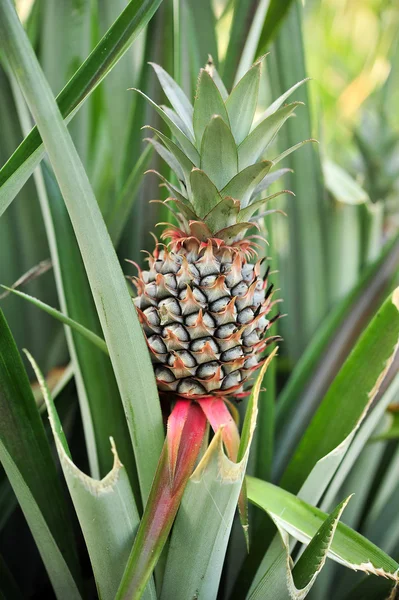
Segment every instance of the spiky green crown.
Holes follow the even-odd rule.
[[[290,148],[272,160],[261,160],[283,124],[293,113],[299,102],[283,105],[288,97],[303,81],[296,84],[269,106],[254,124],[254,119],[258,98],[262,59],[258,60],[246,73],[229,95],[211,60],[204,69],[200,69],[194,107],[178,84],[158,65],[151,63],[162,87],[173,108],[157,105],[143,93],[138,90],[156,110],[169,127],[175,141],[150,126],[158,138],[149,140],[175,173],[180,185],[180,190],[161,176],[171,195],[167,202],[174,201],[178,210],[178,219],[184,234],[193,235],[201,240],[216,237],[230,244],[238,240],[266,213],[258,214],[269,200],[277,194],[258,199],[262,192],[287,169],[270,172],[277,163],[304,143],[300,143]]]

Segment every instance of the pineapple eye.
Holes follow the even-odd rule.
[[[163,354],[167,352],[167,350],[166,346],[160,336],[155,335],[148,337],[148,342],[150,346],[151,350],[158,354]]]
[[[191,344],[190,349],[194,352],[198,352],[202,351],[206,344],[208,343],[212,349],[214,353],[218,353],[219,349],[215,341],[211,337],[208,337],[204,338],[200,338],[192,341]]]
[[[238,313],[237,319],[240,324],[246,324],[252,321],[254,317],[254,312],[251,308],[247,307]]]
[[[157,367],[156,366],[155,371],[156,378],[160,381],[167,383],[170,383],[176,380],[171,370],[165,367]]]
[[[206,395],[206,390],[199,382],[194,379],[190,378],[186,378],[181,380],[178,386],[177,391],[180,395],[181,394],[189,396],[200,395]]]
[[[243,350],[241,346],[236,346],[234,347],[229,349],[222,353],[220,359],[224,362],[229,362],[237,359],[242,357],[243,355]]]
[[[202,379],[205,379],[213,377],[217,372],[219,367],[219,363],[216,361],[210,361],[199,366],[195,375]]]
[[[244,296],[246,293],[248,289],[247,284],[242,281],[241,281],[231,290],[232,296]]]
[[[215,336],[218,338],[222,339],[226,339],[232,335],[236,331],[236,327],[234,323],[231,323],[220,326],[215,332]]]
[[[196,362],[194,358],[190,352],[184,350],[182,351],[177,351],[170,355],[168,360],[168,364],[172,367],[174,366],[177,358],[180,358],[183,363],[185,367],[191,368],[196,366]]]
[[[217,280],[218,276],[216,275],[208,275],[201,279],[200,284],[203,287],[210,287],[214,285]]]
[[[241,374],[239,370],[237,370],[228,374],[224,379],[221,386],[221,389],[225,390],[235,386],[239,384],[241,381]]]
[[[215,312],[217,313],[222,311],[226,308],[229,303],[231,299],[229,296],[226,296],[217,300],[216,300],[210,304],[209,308],[211,312]]]

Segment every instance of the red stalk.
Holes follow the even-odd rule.
[[[117,595],[117,600],[134,600],[140,598],[150,577],[160,555],[169,533],[179,506],[188,479],[191,475],[203,441],[206,430],[206,417],[199,405],[188,400],[178,400],[175,405],[168,420],[167,435],[149,497]]]

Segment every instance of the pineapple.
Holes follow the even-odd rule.
[[[270,211],[260,212],[272,196],[258,199],[262,192],[287,169],[269,173],[276,163],[299,145],[291,148],[272,161],[260,159],[280,128],[299,103],[282,104],[299,83],[273,103],[254,125],[262,61],[258,60],[228,94],[210,58],[205,68],[200,70],[194,106],[173,79],[158,65],[152,65],[168,99],[173,108],[158,106],[145,96],[169,127],[175,141],[154,129],[156,137],[149,140],[175,174],[178,186],[161,177],[170,194],[165,203],[172,206],[178,225],[170,225],[161,237],[167,244],[157,242],[154,253],[148,257],[148,269],[142,271],[133,279],[137,288],[135,302],[151,353],[159,390],[192,399],[208,396],[239,396],[252,373],[263,363],[262,354],[275,337],[268,337],[267,332],[278,315],[271,317],[273,285],[268,285],[269,267],[262,278],[261,266],[264,259],[249,261],[257,258],[256,235],[246,236],[249,230],[257,227],[257,221]]]

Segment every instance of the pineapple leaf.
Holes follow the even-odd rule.
[[[228,93],[226,88],[214,64],[213,60],[211,56],[209,56],[207,66],[206,64],[205,70],[210,74],[216,85],[221,95],[224,102],[228,99]]]
[[[176,175],[176,176],[180,181],[184,181],[185,178],[183,170],[179,162],[172,152],[171,152],[161,144],[157,140],[153,138],[145,138],[145,140],[153,146],[156,151]]]
[[[190,175],[191,191],[192,193],[191,202],[197,215],[201,218],[205,217],[214,207],[222,201],[222,198],[214,184],[211,181],[204,171],[197,169],[193,169]]]
[[[343,512],[351,498],[350,495],[340,503],[323,522],[296,563],[292,573],[295,585],[298,589],[309,588],[324,565],[339,522]]]
[[[96,346],[103,352],[108,355],[108,351],[107,346],[103,338],[102,338],[95,333],[84,326],[80,323],[38,299],[32,296],[15,289],[2,285],[1,287],[18,296],[26,300],[47,313],[61,322],[67,325],[80,334]]]
[[[249,166],[241,171],[221,190],[221,194],[223,197],[228,196],[239,199],[242,207],[247,205],[251,195],[255,188],[268,172],[273,165],[273,163],[269,161],[263,161]]]
[[[259,209],[263,207],[268,201],[283,194],[289,194],[294,196],[295,194],[288,190],[283,190],[267,197],[254,202],[247,207],[240,211],[238,217],[238,222],[250,219],[255,212]]]
[[[292,146],[283,152],[273,159],[273,165],[277,164],[279,162],[295,151],[300,148],[304,145],[310,142],[314,143],[318,143],[319,142],[315,139],[311,138],[298,143]]]
[[[172,133],[175,137],[180,146],[189,159],[195,166],[199,166],[200,159],[197,150],[191,142],[182,131],[170,118],[161,107],[157,104],[145,94],[139,90],[132,88],[133,91],[137,91],[142,97],[146,99],[149,104],[155,109],[170,129]]]
[[[185,203],[178,199],[173,197],[166,200],[172,201],[174,202],[174,203],[178,208],[181,214],[189,220],[194,220],[198,219],[198,217],[189,206]]]
[[[193,116],[193,107],[184,92],[172,77],[160,66],[154,63],[148,63],[152,66],[165,93],[170,102],[177,114],[182,119],[190,134],[192,138],[194,134],[192,122]]]
[[[149,173],[153,173],[157,175],[163,182],[164,183],[159,185],[164,185],[172,195],[175,198],[185,205],[190,205],[190,201],[172,184],[161,174],[158,172],[154,170],[150,170],[146,172]],[[183,177],[182,180],[184,179]]]
[[[68,516],[68,508],[58,478],[49,443],[43,423],[36,405],[28,377],[13,337],[2,311],[0,310],[0,461],[12,486],[40,553],[57,596],[61,600],[81,600],[78,561],[72,532],[73,528]]]
[[[247,136],[251,128],[257,104],[261,69],[261,63],[257,62],[253,66],[239,81],[232,91],[226,102],[226,106],[230,120],[232,131],[237,144],[240,144]]]
[[[230,244],[236,241],[238,236],[245,233],[248,230],[255,227],[259,229],[256,223],[252,222],[244,222],[240,223],[236,223],[232,226],[226,227],[216,232],[215,236],[220,239],[225,240],[226,244]]]
[[[165,145],[170,152],[178,162],[183,172],[184,179],[188,185],[191,171],[194,166],[192,162],[189,160],[185,154],[173,141],[158,130],[149,126],[146,126],[147,128],[153,130],[160,139]]]
[[[300,102],[295,102],[281,108],[260,122],[257,126],[238,147],[239,165],[240,170],[254,163],[265,150],[273,140],[284,123],[293,112],[298,105],[303,104]]]
[[[161,107],[170,119],[170,120],[174,122],[177,127],[179,127],[189,140],[194,144],[194,136],[191,132],[187,127],[185,123],[181,118],[174,110],[169,107],[165,105],[161,105]]]
[[[324,512],[284,489],[268,482],[262,481],[250,476],[246,476],[249,501],[266,511],[280,528],[292,534],[294,538],[304,543],[308,543],[312,539],[328,517]],[[398,563],[367,539],[343,523],[338,523],[328,554],[330,558],[352,569],[390,578],[394,581],[398,581]]]
[[[141,2],[131,0],[113,24],[106,32],[93,50],[67,83],[57,97],[57,102],[64,119],[69,122],[92,92],[98,86],[126,52],[140,32],[147,24],[163,0],[145,0]],[[23,141],[0,171],[0,216],[4,212],[45,155],[45,149],[36,125]]]
[[[25,351],[35,373],[46,404],[51,428],[62,469],[83,533],[90,558],[99,595],[104,600],[114,598],[129,555],[129,551],[139,524],[139,516],[134,497],[126,470],[121,463],[112,438],[110,438],[114,460],[112,469],[103,479],[97,480],[83,473],[73,462],[67,441],[55,405],[43,376],[32,356]],[[151,597],[150,589],[147,598]]]
[[[285,92],[270,105],[264,112],[261,116],[259,120],[256,124],[255,127],[266,118],[270,116],[278,110],[289,96],[298,88],[304,83],[310,80],[310,78],[305,78],[294,85]]]
[[[213,232],[218,231],[224,228],[237,223],[237,217],[239,213],[240,205],[239,201],[227,196],[221,200],[204,218],[205,222]]]
[[[217,86],[210,75],[205,69],[201,69],[198,81],[195,103],[194,102],[193,124],[197,148],[200,149],[203,136],[206,128],[214,115],[219,115],[228,126],[229,124],[229,119],[226,107]]]
[[[201,168],[207,173],[209,177],[219,190],[225,187],[228,182],[238,173],[238,158],[236,145],[230,129],[220,116],[214,116],[206,128],[203,136],[201,148]]]
[[[263,180],[259,183],[253,191],[251,195],[250,202],[258,195],[269,187],[282,176],[287,173],[293,170],[289,168],[282,168],[266,175]],[[274,166],[274,161],[273,164]]]

